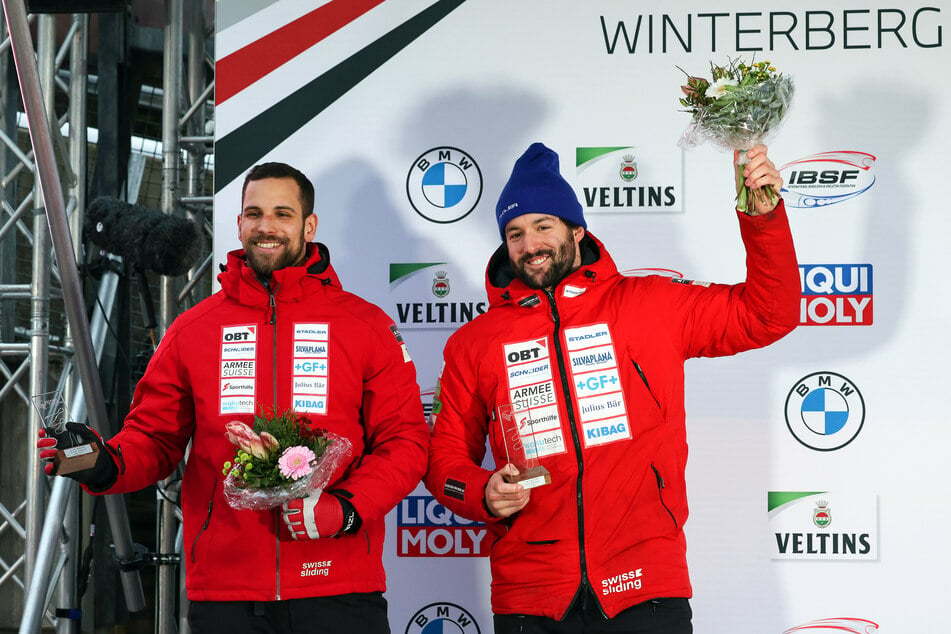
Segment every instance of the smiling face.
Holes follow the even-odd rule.
[[[306,257],[306,244],[314,238],[317,222],[317,217],[313,213],[304,219],[298,184],[293,178],[264,178],[259,180],[249,181],[245,190],[242,211],[237,218],[240,241],[244,248],[248,264],[260,276],[269,278],[273,271],[301,264]]]
[[[517,276],[529,287],[535,289],[551,289],[567,275],[580,267],[581,259],[579,244],[585,230],[581,227],[569,228],[564,221],[554,215],[530,213],[515,218],[505,226],[505,239],[511,265]]]

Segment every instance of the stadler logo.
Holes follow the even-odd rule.
[[[791,389],[787,397],[785,411],[787,426],[795,438],[805,446],[818,451],[833,451],[848,445],[858,434],[863,426],[865,413],[864,399],[856,386],[844,376],[831,372],[817,372],[804,377]]]
[[[829,618],[816,620],[785,630],[782,634],[795,634],[801,632],[808,632],[808,634],[820,634],[824,632],[839,634],[874,634],[879,631],[879,624],[865,619],[844,617],[846,618]]]
[[[438,223],[450,223],[458,221],[470,213],[478,203],[482,192],[482,177],[480,169],[471,156],[461,150],[451,147],[438,147],[429,150],[418,157],[408,172],[406,184],[408,197],[415,210],[426,219]]]
[[[857,151],[829,151],[808,156],[783,165],[779,170],[785,181],[783,191],[786,207],[807,208],[817,208],[850,200],[868,191],[876,181],[871,169],[876,159],[874,155]]]
[[[406,627],[405,634],[480,634],[480,629],[476,621],[467,610],[453,603],[440,602],[427,605],[415,613]]]

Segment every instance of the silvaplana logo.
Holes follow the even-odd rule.
[[[396,315],[400,329],[453,329],[471,320],[488,309],[488,302],[472,298],[459,298],[455,289],[450,285],[451,269],[446,262],[413,262],[409,263],[390,263],[389,268],[390,295],[395,304],[395,310],[391,313]]]
[[[430,149],[419,156],[413,163],[407,175],[406,184],[408,198],[416,212],[428,220],[437,223],[453,223],[463,218],[475,208],[481,196],[483,184],[481,172],[478,165],[470,155],[457,148],[444,146]]]
[[[788,560],[834,560],[873,561],[878,559],[878,499],[875,494],[855,493],[780,491],[769,491],[768,496],[768,516],[772,558]],[[831,520],[833,507],[835,511],[835,521]]]
[[[871,325],[873,321],[873,268],[871,264],[802,264],[799,266],[802,292],[800,312],[800,325],[859,326]]]
[[[585,207],[586,212],[616,212],[630,213],[653,212],[681,212],[682,172],[681,151],[677,148],[633,146],[590,147],[576,147],[576,175],[581,194],[580,200]]]
[[[784,180],[783,197],[787,207],[804,208],[817,208],[847,201],[868,191],[875,183],[876,179],[872,171],[876,157],[866,152],[841,150],[818,153],[795,160],[782,166],[780,172]]]
[[[479,557],[488,555],[489,547],[488,531],[483,523],[469,520],[453,513],[429,495],[410,495],[403,499],[397,507],[397,556],[402,557]]]
[[[865,413],[864,399],[855,384],[844,376],[831,372],[816,372],[799,380],[790,391],[786,399],[785,414],[788,429],[797,440],[806,447],[819,451],[833,451],[848,445],[859,433],[864,423]]]
[[[845,617],[819,619],[785,630],[782,634],[795,634],[799,633],[814,634],[826,633],[831,634],[876,634],[879,630],[879,624],[866,619]]]
[[[457,604],[445,602],[439,602],[427,605],[416,612],[411,618],[405,630],[405,634],[441,634],[445,633],[466,634],[480,634],[480,627],[470,612]]]

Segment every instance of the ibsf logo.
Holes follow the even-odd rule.
[[[412,205],[419,214],[428,220],[438,223],[450,223],[458,221],[470,213],[478,203],[482,192],[482,178],[480,169],[470,155],[454,147],[437,147],[424,152],[414,162],[408,173],[406,182],[407,194]]]
[[[785,413],[788,429],[802,445],[818,451],[833,451],[848,445],[858,434],[863,426],[865,414],[864,399],[856,386],[844,376],[831,372],[817,372],[802,378],[789,392],[786,402]]]
[[[785,630],[783,634],[795,634],[801,632],[808,632],[808,634],[819,634],[826,632],[833,634],[874,634],[879,631],[879,625],[872,621],[859,618],[847,618],[832,618],[820,619],[798,626]]]
[[[868,191],[874,184],[876,179],[872,172],[872,168],[876,159],[874,155],[857,151],[830,151],[810,155],[783,165],[780,170],[785,182],[783,190],[785,203],[788,207],[807,208],[816,208],[843,202],[856,197]]]
[[[460,634],[480,634],[480,629],[476,621],[468,611],[456,604],[443,602],[429,604],[417,611],[411,618],[405,630],[405,634],[447,634],[453,632]]]
[[[871,264],[811,264],[799,266],[802,294],[801,300],[800,325],[841,325],[858,326],[871,325],[873,321],[873,269]]]
[[[474,557],[487,556],[489,547],[487,538],[488,532],[483,523],[472,521],[456,515],[428,495],[418,496],[411,495],[403,499],[397,507],[397,554],[401,557]]]

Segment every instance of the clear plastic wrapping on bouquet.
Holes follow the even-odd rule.
[[[693,118],[677,144],[683,149],[691,149],[707,141],[721,149],[728,151],[739,150],[744,151],[767,140],[779,127],[791,104],[794,91],[792,80],[786,76],[778,76],[761,83],[739,86],[693,113]]]
[[[291,500],[303,497],[311,490],[326,488],[335,472],[350,459],[352,448],[350,440],[331,432],[324,435],[331,441],[321,456],[316,459],[311,473],[299,479],[277,487],[255,488],[246,486],[236,472],[240,467],[234,466],[224,480],[224,495],[231,508],[242,510],[268,510],[281,505]]]

